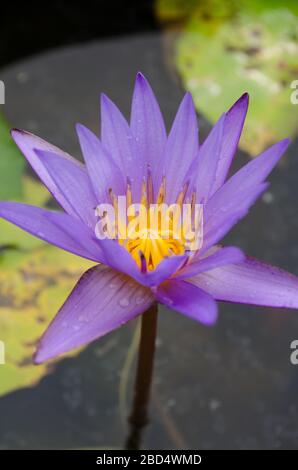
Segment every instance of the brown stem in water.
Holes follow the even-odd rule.
[[[158,312],[157,303],[154,303],[142,316],[141,333],[138,360],[137,367],[132,411],[129,418],[130,431],[126,443],[126,449],[132,450],[136,450],[140,448],[143,428],[148,424],[148,408],[153,371],[157,323],[157,316]]]

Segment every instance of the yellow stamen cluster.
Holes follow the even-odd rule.
[[[165,234],[161,220],[162,214],[159,210],[165,200],[166,190],[166,181],[163,177],[156,199],[153,193],[153,184],[150,172],[148,170],[148,177],[143,181],[140,200],[140,204],[149,209],[148,214],[146,217],[145,227],[135,226],[135,230],[127,234],[127,237],[119,237],[118,242],[126,248],[141,269],[148,270],[154,270],[159,263],[164,259],[172,255],[181,255],[185,253],[185,240],[174,235],[175,231],[173,214],[170,218],[168,229]],[[176,205],[181,207],[185,200],[185,196],[189,185],[185,185],[179,194],[176,200]],[[127,181],[126,202],[127,207],[134,203],[130,181]],[[149,219],[152,215],[150,205],[154,205],[155,218],[157,214],[157,224],[155,224],[153,229]],[[110,190],[110,195],[116,214],[118,210],[117,199]],[[195,204],[195,194],[193,194],[190,202],[192,206]],[[121,224],[116,229],[121,233],[122,229]],[[129,222],[130,216],[127,217]]]

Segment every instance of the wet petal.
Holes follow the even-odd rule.
[[[196,320],[206,325],[211,325],[215,323],[217,318],[217,307],[216,303],[212,297],[201,289],[185,281],[180,281],[172,280],[159,286],[155,295],[158,301],[178,311],[183,314]]]
[[[249,257],[244,261],[235,265],[228,265],[194,276],[190,281],[210,294],[217,300],[275,307],[298,308],[298,278],[287,272]]]
[[[126,181],[121,171],[115,163],[112,158],[103,147],[100,141],[94,133],[81,124],[77,124],[76,128],[85,162],[95,195],[98,202],[103,202],[110,201],[108,191],[111,188],[115,194],[125,194],[126,185],[125,185]]]
[[[265,180],[288,146],[290,140],[286,139],[271,147],[246,165],[229,179],[211,198],[206,204],[204,212],[204,249],[208,248],[219,241],[239,219],[246,215],[249,209],[256,199],[267,187],[263,181]]]
[[[152,286],[156,286],[160,284],[166,280],[171,278],[187,261],[189,255],[188,254],[184,255],[180,255],[178,256],[174,255],[164,259],[159,263],[154,271],[149,271],[145,274],[141,273],[138,277],[138,281],[145,285]]]
[[[191,259],[191,260],[175,277],[175,279],[186,279],[190,277],[194,276],[202,272],[208,271],[215,268],[226,265],[231,264],[239,263],[243,260],[245,256],[239,248],[235,247],[226,247],[222,248],[218,248],[209,255],[202,258],[198,255]]]
[[[216,215],[207,219],[208,211],[208,206],[204,213],[206,216],[204,220],[204,228],[203,245],[201,249],[201,254],[205,253],[208,249],[221,240],[231,229],[239,221],[246,216],[249,210],[259,197],[268,187],[270,183],[261,183],[252,190],[250,189],[239,194],[239,199],[235,198],[229,205],[221,206]]]
[[[59,191],[59,192],[67,202],[73,214],[80,219],[90,227],[94,228],[96,221],[95,212],[95,208],[97,204],[95,196],[91,186],[91,182],[85,169],[80,166],[75,165],[67,159],[63,159],[54,153],[41,150],[36,150],[37,154],[44,165]]]
[[[101,139],[102,143],[114,160],[116,164],[122,171],[125,178],[129,177],[134,196],[134,200],[139,202],[140,196],[142,179],[146,174],[147,170],[145,161],[137,148],[135,139],[127,122],[117,107],[106,95],[102,94],[101,97]]]
[[[21,130],[13,129],[11,133],[12,137],[34,170],[51,193],[68,214],[76,216],[77,215],[68,201],[61,192],[53,180],[44,164],[40,159],[40,157],[36,154],[35,149],[52,152],[59,156],[63,160],[67,160],[69,164],[81,169],[82,172],[86,171],[80,162],[58,148],[52,145],[40,138],[28,132]]]
[[[128,251],[116,241],[111,239],[105,239],[103,240],[99,240],[100,245],[104,254],[107,264],[111,267],[121,272],[123,272],[135,279],[136,281],[145,286],[156,286],[174,275],[188,259],[188,255],[175,256],[175,255],[166,258],[157,265],[156,269],[152,271],[142,272]]]
[[[141,286],[128,277],[105,266],[99,265],[88,270],[81,278],[45,333],[40,342],[35,357],[35,362],[40,363],[88,343],[112,331],[145,311],[153,303],[154,298],[150,290]]]
[[[155,194],[157,193],[161,180],[160,167],[164,152],[167,137],[163,118],[158,103],[148,82],[142,74],[138,73],[137,75],[132,103],[131,116],[131,129],[136,141],[139,152],[144,158],[145,163],[149,165],[152,173]]]
[[[236,151],[243,127],[248,107],[249,97],[247,93],[244,93],[236,102],[225,115],[224,124],[222,145],[216,168],[216,170],[212,187],[210,191],[210,196],[220,188],[224,182],[227,176],[231,164]]]
[[[190,190],[195,191],[197,204],[207,201],[210,195],[215,179],[216,172],[222,149],[225,115],[223,115],[215,126],[214,126],[209,135],[200,148],[197,158],[193,162],[189,170]]]
[[[196,113],[191,95],[187,92],[179,108],[170,132],[166,146],[164,161],[161,166],[166,176],[166,200],[169,204],[175,202],[178,194],[182,188],[185,178],[193,160],[197,156],[199,147],[198,140],[198,129]]]
[[[231,108],[227,113],[224,113],[213,127],[208,136],[200,148],[197,158],[194,159],[186,177],[184,181],[189,181],[189,193],[196,192],[198,202],[205,202],[221,187],[225,180],[238,144],[246,115],[248,104],[248,96],[246,92]]]

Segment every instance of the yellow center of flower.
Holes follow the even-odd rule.
[[[139,209],[138,218],[131,212],[125,215],[125,223],[117,216],[118,226],[117,224],[118,241],[131,255],[141,270],[145,271],[150,270],[154,270],[159,263],[166,258],[173,255],[180,255],[184,254],[187,247],[187,241],[184,234],[186,232],[181,230],[181,210],[189,186],[186,184],[179,194],[174,205],[168,206],[164,203],[166,191],[166,181],[164,177],[156,197],[153,194],[153,187],[151,175],[148,170],[148,177],[143,181],[140,202],[141,209],[145,208],[143,211]],[[133,202],[131,185],[128,181],[126,192],[126,207],[132,207]],[[110,189],[110,195],[116,215],[119,209],[117,198]],[[192,194],[188,205],[189,205],[191,212],[195,204],[195,194]]]
[[[182,241],[172,238],[163,238],[162,234],[158,231],[153,231],[150,229],[145,229],[142,233],[142,238],[130,239],[127,240],[125,245],[127,250],[131,255],[141,269],[143,259],[146,263],[145,265],[148,270],[153,270],[164,259],[172,254],[179,255],[184,254],[185,249]]]

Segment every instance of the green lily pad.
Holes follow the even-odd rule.
[[[0,273],[0,337],[5,345],[5,364],[0,366],[0,396],[24,386],[32,386],[46,374],[53,367],[53,363],[37,366],[33,364],[32,357],[38,340],[68,295],[82,273],[93,264],[88,261],[84,260],[45,244],[41,248],[24,252],[19,251],[12,252],[8,250],[2,254]]]
[[[223,2],[213,0],[205,3],[197,1],[197,8],[193,8],[176,44],[176,64],[186,89],[192,93],[198,110],[214,123],[224,110],[228,109],[244,91],[249,91],[251,102],[244,135],[240,143],[241,147],[252,154],[261,152],[265,147],[279,139],[289,136],[295,136],[297,132],[297,107],[291,103],[291,83],[298,77],[298,29],[297,6],[293,1],[284,2],[281,9],[279,2],[254,2]]]

